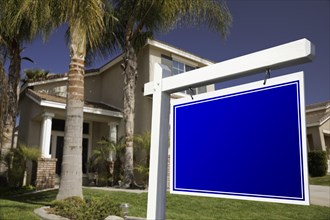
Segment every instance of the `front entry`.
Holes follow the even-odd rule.
[[[61,167],[63,156],[64,139],[64,137],[62,136],[56,136],[56,156],[57,160],[56,167],[56,174],[60,176],[61,172]]]
[[[61,168],[63,156],[64,139],[64,135],[62,134],[53,134],[52,137],[52,142],[51,151],[52,157],[53,157],[57,158],[56,167],[56,173],[59,177],[61,173]],[[88,153],[88,149],[89,139],[87,138],[83,138],[82,143],[83,152],[82,153],[82,165],[83,173],[85,174],[87,171]],[[53,147],[54,145],[54,149]]]

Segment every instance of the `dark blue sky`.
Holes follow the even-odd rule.
[[[228,0],[227,4],[233,16],[233,23],[231,28],[231,32],[227,40],[223,40],[215,33],[210,32],[205,28],[201,27],[196,29],[191,29],[181,28],[160,36],[156,36],[157,39],[210,60],[217,62],[223,61],[243,55],[300,39],[305,37],[312,42],[316,47],[316,56],[313,62],[272,72],[272,77],[303,70],[305,73],[305,86],[306,104],[316,103],[321,101],[330,100],[330,58],[329,54],[330,28],[329,19],[330,4],[330,0],[277,0],[273,1],[265,0]],[[28,44],[22,56],[28,56],[34,60],[36,64],[30,64],[23,61],[22,69],[29,68],[43,68],[55,73],[62,73],[68,71],[69,56],[69,52],[64,42],[64,34],[63,30],[58,30],[51,36],[46,44],[42,43],[41,39],[37,39],[32,45]],[[256,80],[263,80],[265,72],[260,74],[242,79],[224,83],[217,84],[217,88],[221,88]],[[108,61],[106,60],[100,60],[92,67],[98,67]]]

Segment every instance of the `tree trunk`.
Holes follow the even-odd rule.
[[[125,154],[124,181],[125,187],[132,187],[132,184],[134,184],[133,149],[134,120],[135,102],[135,93],[137,74],[137,57],[134,49],[129,40],[126,44],[126,52],[125,50],[123,65],[124,63],[124,110],[123,115],[125,127],[125,145],[126,149]]]
[[[7,103],[8,99],[7,94],[7,78],[5,74],[4,65],[4,53],[5,53],[4,49],[0,44],[0,101],[1,99],[0,106],[0,154],[1,156],[2,143],[2,139],[3,135],[2,131],[3,131],[4,120],[4,116],[7,110]]]
[[[4,65],[3,67],[4,61],[4,51],[2,47],[0,47],[0,101],[1,99],[0,106],[0,156],[6,152],[2,152],[3,140],[4,140],[3,136],[4,126],[4,119],[7,112],[8,104],[8,89],[7,84],[8,86],[8,80],[5,74]],[[0,164],[0,174],[6,170],[6,166],[4,164]]]
[[[70,35],[71,39],[70,50],[70,56],[71,56],[69,69],[67,95],[65,133],[61,178],[59,191],[57,196],[57,200],[63,199],[74,196],[83,197],[82,190],[82,143],[83,121],[84,91],[84,61],[86,53],[86,34],[78,29],[79,25],[73,25]]]
[[[20,44],[16,40],[12,40],[10,46],[10,51],[9,49],[10,57],[9,74],[7,88],[8,88],[7,92],[8,96],[8,103],[6,111],[4,115],[3,122],[3,131],[1,151],[2,155],[6,154],[12,147],[13,139],[13,133],[15,126],[16,118],[18,103],[19,83],[20,79],[21,61],[20,52]],[[4,172],[7,168],[1,168],[5,170],[0,170]]]

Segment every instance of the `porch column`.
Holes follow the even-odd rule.
[[[41,157],[44,158],[51,158],[51,155],[49,154],[50,148],[51,130],[52,126],[52,119],[54,116],[54,114],[52,113],[47,113],[47,112],[42,115],[42,118],[43,116],[42,122],[40,138],[40,143]]]
[[[109,127],[109,140],[115,142],[113,143],[117,143],[117,129],[118,123],[113,122],[109,122],[111,123],[108,123]]]

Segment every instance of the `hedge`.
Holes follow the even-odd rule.
[[[327,155],[325,151],[313,151],[308,153],[308,165],[309,173],[311,177],[320,177],[326,175],[328,170],[328,164]]]

